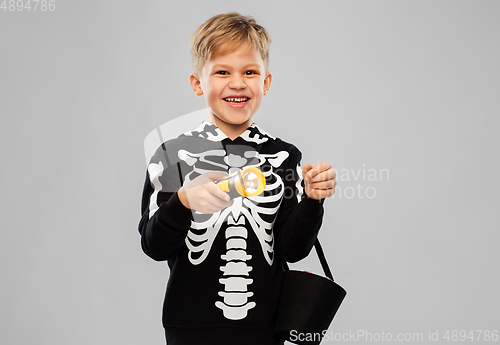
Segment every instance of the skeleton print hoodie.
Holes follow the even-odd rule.
[[[237,344],[245,344],[244,339],[254,339],[261,344],[268,344],[262,338],[266,334],[271,337],[278,303],[283,269],[282,256],[289,262],[296,262],[306,257],[311,250],[322,222],[324,200],[311,199],[305,195],[300,163],[302,154],[295,146],[270,135],[253,123],[238,137],[232,140],[213,124],[204,120],[199,127],[163,143],[152,157],[148,165],[142,198],[142,216],[139,226],[143,251],[155,261],[168,261],[170,272],[163,308],[163,323],[169,344],[175,344],[182,339],[191,339],[183,343],[202,344],[231,344],[225,340],[233,334]],[[234,198],[234,204],[213,214],[202,214],[187,208],[181,203],[176,192],[183,184],[209,171],[221,171],[231,175],[251,166],[260,168],[267,180],[263,194],[258,196]],[[281,343],[273,339],[269,344]]]

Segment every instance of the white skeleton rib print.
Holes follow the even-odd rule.
[[[264,219],[266,215],[272,215],[277,213],[284,190],[283,180],[272,169],[262,170],[267,181],[264,193],[259,196],[244,198],[239,197],[234,199],[233,205],[211,215],[205,215],[195,212],[191,227],[185,240],[188,250],[188,259],[194,265],[200,265],[209,254],[213,243],[223,223],[227,221],[228,226],[225,233],[226,243],[226,253],[220,256],[227,263],[220,267],[223,277],[218,280],[225,287],[217,294],[224,299],[215,302],[215,306],[221,309],[225,318],[233,320],[240,320],[246,317],[248,311],[256,306],[255,302],[250,300],[253,295],[249,287],[253,282],[251,275],[252,267],[246,263],[253,258],[246,251],[248,234],[245,224],[245,220],[249,223],[259,241],[263,255],[268,264],[272,265],[274,257],[274,236],[272,229],[275,221],[269,222]],[[194,169],[185,176],[185,183],[199,175],[211,171],[224,169],[230,175],[249,167],[261,167],[266,161],[275,169],[279,169],[289,154],[285,151],[269,154],[261,154],[249,146],[242,150],[242,155],[232,154],[227,155],[226,151],[222,149],[210,150],[200,153],[195,153],[184,150],[179,150],[178,157]],[[210,156],[221,157],[226,164],[222,164],[209,160]],[[197,162],[202,162],[205,168],[209,163],[214,169],[208,170],[197,167]]]

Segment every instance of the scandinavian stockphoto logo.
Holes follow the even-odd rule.
[[[334,169],[336,173],[337,185],[335,188],[335,192],[332,198],[345,199],[374,199],[377,195],[376,185],[380,182],[389,182],[389,169],[383,169],[367,168],[365,163],[363,163],[361,168],[351,169],[344,168],[340,169]]]

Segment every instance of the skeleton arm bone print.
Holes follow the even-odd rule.
[[[141,211],[142,216],[138,228],[141,235],[141,246],[146,255],[157,261],[165,261],[175,258],[179,250],[183,245],[193,218],[192,211],[182,204],[177,193],[183,182],[183,172],[177,156],[177,151],[183,147],[198,147],[201,143],[195,139],[186,140],[182,138],[165,142],[157,148],[148,165],[142,196]]]
[[[157,261],[164,261],[174,258],[183,244],[191,223],[191,211],[183,206],[175,192],[159,192],[154,195],[155,191],[151,184],[151,180],[148,171],[143,193],[142,207],[142,217],[139,223],[139,231],[141,235],[141,245],[143,250],[148,256]],[[152,213],[149,207],[154,198],[158,204]]]

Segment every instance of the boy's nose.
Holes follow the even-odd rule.
[[[230,79],[229,87],[232,88],[238,89],[246,87],[246,85],[244,81],[244,78],[240,76],[232,76],[231,81]]]

